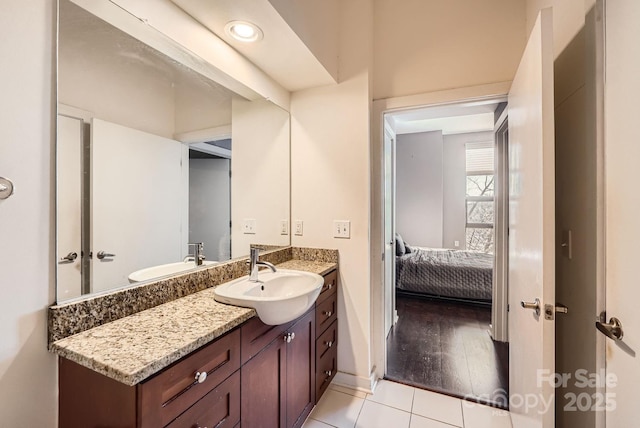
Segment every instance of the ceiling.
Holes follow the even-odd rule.
[[[271,4],[268,0],[170,0],[175,4],[229,45],[252,62],[286,89],[292,91],[335,83],[336,81]],[[227,35],[224,30],[225,25],[232,20],[242,20],[252,22],[261,28],[265,37],[260,41],[253,43],[240,42]]]
[[[476,132],[494,131],[494,113],[500,100],[492,100],[490,101],[473,102],[444,106],[436,106],[419,108],[390,113],[386,115],[393,123],[397,134],[403,134],[436,131],[440,130],[445,135]]]

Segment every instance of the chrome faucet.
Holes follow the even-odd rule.
[[[193,254],[189,254],[182,260],[185,262],[192,260],[194,261],[196,266],[201,266],[205,258],[203,250],[204,245],[201,241],[200,243],[187,243],[188,247],[193,246],[194,250]]]
[[[265,266],[270,268],[272,272],[276,272],[276,267],[271,263],[264,261],[259,261],[258,257],[259,257],[259,248],[250,248],[250,257],[248,262],[250,271],[249,281],[254,282],[259,282],[258,276],[259,266]]]

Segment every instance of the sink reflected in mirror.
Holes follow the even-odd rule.
[[[301,271],[279,269],[275,272],[267,271],[260,271],[257,282],[251,281],[248,276],[220,285],[214,289],[215,300],[222,303],[245,307],[254,308],[262,322],[268,325],[280,325],[293,320],[304,314],[314,304],[320,293],[324,282],[323,277],[314,273]]]
[[[209,267],[220,263],[219,262],[213,261],[205,261],[199,266],[195,265],[194,261],[187,261],[185,262],[178,262],[149,267],[131,273],[128,277],[130,283],[134,283],[156,279],[171,275],[185,272],[202,267]]]

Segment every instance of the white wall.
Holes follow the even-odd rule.
[[[494,139],[493,132],[479,132],[477,133],[470,133],[447,135],[443,136],[443,156],[444,160],[443,181],[444,192],[443,197],[443,248],[465,249],[466,235],[466,207],[465,203],[466,189],[466,144],[472,142],[490,141]],[[454,245],[455,241],[459,241],[459,248]]]
[[[454,0],[443,1],[437,0],[375,0],[375,36],[374,99],[394,97],[511,80],[515,72],[526,41],[525,24],[525,0],[484,0],[480,1]]]
[[[369,379],[371,370],[370,353],[371,330],[369,252],[369,145],[370,77],[369,70],[372,52],[372,2],[368,0],[340,2],[341,15],[340,64],[341,83],[292,93],[291,103],[292,124],[291,128],[292,148],[292,220],[299,219],[304,221],[304,236],[292,236],[292,245],[331,248],[338,248],[340,257],[340,284],[338,309],[340,344],[338,351],[339,372],[355,375],[337,378],[355,385],[370,387]],[[332,237],[332,220],[351,220],[351,239],[337,239]]]
[[[226,159],[189,159],[189,242],[204,242],[204,253],[207,259],[218,261],[228,260],[231,256],[229,223],[231,219],[230,192],[230,161]]]
[[[424,247],[441,248],[443,244],[443,137],[441,131],[397,135],[396,146],[396,230],[406,242],[412,245]]]
[[[231,209],[232,217],[232,258],[249,255],[250,244],[290,245],[289,235],[280,235],[280,221],[290,219],[290,122],[289,113],[266,100],[247,101],[234,97],[232,104],[233,119],[232,126],[232,155],[231,164],[232,178]],[[243,234],[243,223],[245,219],[256,219],[257,230],[255,234]]]
[[[0,39],[0,56],[4,65],[0,68],[0,79],[3,83],[3,94],[0,100],[0,175],[11,178],[16,186],[16,194],[0,203],[0,302],[4,303],[0,316],[0,425],[4,427],[55,427],[57,416],[57,370],[55,357],[47,352],[47,326],[46,307],[54,301],[55,267],[53,263],[54,255],[52,144],[54,137],[53,108],[55,104],[53,59],[55,2],[32,0],[5,0],[0,3],[0,25],[3,35]]]

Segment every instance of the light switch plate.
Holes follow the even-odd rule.
[[[333,236],[336,238],[341,238],[350,239],[350,221],[346,220],[334,220],[333,230],[334,230]]]
[[[294,225],[294,231],[295,235],[300,236],[304,235],[303,234],[303,221],[301,220],[295,220]]]
[[[256,223],[256,219],[244,219],[243,222],[243,233],[246,234],[256,234],[256,227],[257,229]]]
[[[289,233],[289,225],[288,220],[281,220],[280,223],[280,234],[283,235],[288,235]]]

